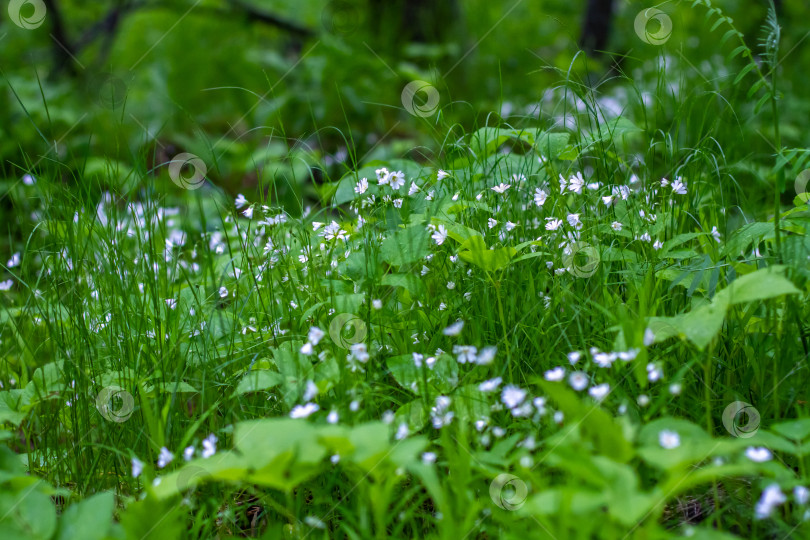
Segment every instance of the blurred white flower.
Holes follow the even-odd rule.
[[[748,447],[745,451],[745,456],[752,461],[759,463],[768,461],[772,459],[772,454],[767,448],[763,447]]]
[[[295,419],[304,418],[308,417],[319,410],[319,405],[310,402],[303,405],[298,405],[293,408],[290,413],[290,417]]]
[[[205,438],[202,442],[203,449],[201,453],[202,458],[206,459],[212,457],[216,452],[216,444],[218,440],[214,434],[210,434],[209,436]]]
[[[810,497],[810,490],[803,486],[799,485],[794,488],[793,493],[797,503],[801,505],[805,505]]]
[[[370,356],[364,343],[355,343],[350,346],[350,357],[362,363],[366,363],[370,358]]]
[[[659,443],[662,448],[667,449],[672,449],[677,448],[680,444],[680,438],[678,433],[670,430],[664,429],[659,434]]]
[[[347,232],[341,228],[339,224],[333,221],[324,228],[323,235],[324,239],[330,241],[328,240],[339,239],[345,241],[347,238]]]
[[[682,179],[682,177],[678,177],[675,181],[672,182],[672,189],[673,193],[681,195],[687,194],[687,188],[685,183]]]
[[[409,433],[409,428],[407,424],[403,422],[399,424],[395,436],[395,440],[401,440],[407,437]]]
[[[497,352],[497,348],[494,346],[489,346],[482,349],[477,356],[476,361],[477,365],[488,365],[492,363]]]
[[[303,400],[308,402],[315,398],[318,395],[319,391],[317,386],[312,380],[308,380],[305,387],[305,391],[303,395]]]
[[[647,364],[648,380],[651,382],[655,382],[659,380],[663,377],[663,370],[659,367],[652,363]]]
[[[308,335],[308,341],[314,345],[317,345],[320,341],[325,335],[325,332],[316,326],[312,326],[309,330]]]
[[[358,182],[354,188],[355,193],[359,194],[363,194],[367,191],[369,186],[368,179],[366,178],[361,178]]]
[[[448,233],[444,225],[439,225],[434,233],[432,234],[431,238],[435,241],[437,245],[442,245],[445,240],[447,239]]]
[[[526,397],[526,391],[514,385],[509,385],[504,388],[502,392],[501,399],[505,406],[511,409],[516,407],[522,403]]]
[[[499,387],[502,382],[502,377],[495,377],[497,378],[490,379],[479,384],[478,389],[482,392],[490,392],[494,391]]]
[[[534,199],[535,204],[539,207],[543,206],[547,199],[548,195],[545,191],[539,188],[535,188]]]
[[[388,180],[390,187],[394,190],[399,190],[405,183],[405,174],[401,171],[397,171],[389,174],[388,176]]]
[[[447,336],[456,336],[460,334],[464,326],[464,322],[460,320],[447,327],[443,330],[443,334]]]
[[[598,352],[593,355],[593,359],[596,364],[603,368],[609,368],[618,357],[617,353]]]
[[[139,477],[142,473],[144,465],[144,463],[134,456],[131,460],[132,476],[135,478]]]
[[[763,519],[769,517],[776,507],[784,503],[787,499],[777,484],[771,484],[764,489],[760,499],[757,503],[755,509],[755,515],[757,519]]]
[[[595,400],[599,401],[603,400],[608,394],[610,390],[610,387],[608,383],[605,383],[589,388],[589,393]]]
[[[174,459],[174,455],[165,447],[161,447],[157,463],[157,467],[161,469],[167,465]]]
[[[556,367],[545,372],[544,376],[546,380],[551,381],[560,381],[564,378],[565,374],[564,368],[560,367]]]
[[[454,345],[453,349],[453,353],[457,356],[457,361],[462,364],[469,363],[476,363],[477,348],[475,346],[463,345]]]
[[[572,373],[569,377],[569,383],[573,389],[577,391],[581,391],[585,389],[589,381],[587,376],[584,372],[579,371]]]

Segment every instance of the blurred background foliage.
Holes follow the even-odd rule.
[[[671,118],[717,121],[727,122],[727,140],[716,141],[727,157],[757,184],[756,159],[772,164],[773,142],[768,109],[754,114],[746,82],[732,84],[738,69],[723,60],[736,44],[720,43],[726,28],[715,31],[705,21],[705,10],[683,1],[654,4],[672,17],[673,35],[663,48],[644,44],[633,31],[634,16],[653,2],[580,0],[159,0],[47,0],[48,12],[43,26],[29,31],[0,18],[0,128],[0,167],[6,191],[27,171],[44,170],[45,162],[59,161],[66,181],[93,174],[114,191],[130,194],[143,174],[158,173],[175,154],[188,151],[205,159],[211,182],[232,193],[277,183],[275,190],[293,212],[312,192],[312,183],[337,176],[373,158],[406,157],[430,163],[476,126],[503,124],[563,128],[560,84],[567,78],[586,83],[605,99],[599,104],[642,124],[649,134],[661,131],[681,138],[679,146],[697,146],[703,130],[678,130]],[[781,65],[785,147],[807,146],[809,56],[804,19],[808,12],[805,0],[784,0],[780,5],[785,54],[791,59]],[[401,91],[410,80],[427,80],[440,91],[440,113],[426,118],[413,117],[402,108]],[[766,11],[765,0],[716,0],[754,47]],[[586,20],[607,21],[604,8],[614,4],[605,52],[580,53]],[[675,65],[671,80],[642,81],[650,61]],[[632,88],[643,83],[659,90],[653,110]],[[666,100],[666,94],[689,93],[692,101]],[[690,116],[669,108],[693,105]]]

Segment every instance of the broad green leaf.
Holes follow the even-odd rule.
[[[120,521],[128,540],[161,540],[169,538],[182,538],[186,527],[183,522],[186,513],[182,507],[173,501],[162,501],[160,497],[148,496],[142,500],[138,500],[130,503],[122,514]]]
[[[569,512],[573,514],[586,516],[593,515],[601,510],[607,502],[608,493],[592,490],[588,490],[581,488],[553,488],[545,490],[536,495],[530,497],[518,511],[519,515],[535,515],[558,516]]]
[[[428,254],[431,240],[430,233],[424,225],[414,225],[408,227],[399,229],[382,242],[380,249],[381,256],[383,260],[395,266],[400,266],[413,263],[423,258]]]
[[[237,385],[234,395],[241,395],[246,393],[262,391],[278,386],[284,382],[284,376],[280,373],[270,370],[252,370],[245,374]]]
[[[542,380],[538,382],[547,395],[556,403],[569,422],[578,423],[583,435],[592,441],[597,451],[614,460],[621,463],[629,461],[634,453],[632,447],[622,434],[622,430],[617,426],[612,417],[597,405],[584,403],[575,393],[559,383]]]
[[[418,297],[423,295],[425,291],[425,287],[423,282],[419,276],[415,274],[386,274],[381,280],[381,284],[394,287],[401,287],[410,293],[412,297]]]
[[[0,537],[4,540],[49,540],[56,530],[56,512],[51,497],[35,487],[18,493],[8,491],[0,492]]]
[[[743,303],[768,299],[787,294],[796,294],[801,292],[783,275],[785,268],[780,266],[764,268],[738,278],[732,282],[724,289],[718,292],[715,296],[714,302],[727,302],[729,306]]]
[[[471,135],[470,149],[478,156],[491,155],[503,144],[511,140],[520,141],[536,149],[536,151],[548,159],[556,158],[562,153],[568,142],[570,135],[566,133],[549,133],[533,128],[519,130],[494,127],[483,127]]]
[[[728,305],[721,299],[715,298],[715,301],[708,303],[685,314],[674,318],[673,324],[679,329],[679,332],[692,342],[698,349],[703,350],[719,332],[722,327]]]
[[[483,237],[477,235],[468,239],[462,244],[459,256],[464,260],[479,267],[488,272],[493,272],[507,266],[517,251],[511,247],[506,247],[494,249],[488,249]]]
[[[458,379],[458,364],[450,355],[443,354],[438,357],[434,366],[430,370],[424,362],[421,368],[416,367],[412,354],[394,356],[386,360],[386,364],[391,374],[400,386],[422,396],[426,391],[424,384],[426,378],[428,385],[433,387],[440,392],[449,392],[455,385]]]
[[[649,494],[640,491],[639,480],[635,468],[623,463],[618,463],[603,456],[593,456],[592,461],[600,473],[598,481],[604,483],[604,488],[609,495],[608,507],[610,516],[618,522],[626,526],[630,527],[642,520],[651,510],[656,500]]]
[[[326,449],[317,442],[318,433],[313,425],[302,419],[279,418],[257,420],[238,423],[234,428],[234,445],[251,469],[249,481],[287,491],[292,489],[305,480],[317,474],[321,463],[326,456]]]
[[[181,381],[177,382],[156,382],[154,385],[150,384],[146,385],[145,392],[150,394],[156,390],[165,393],[199,393],[198,390],[188,383]]]
[[[490,416],[490,405],[486,394],[480,391],[477,384],[471,384],[458,387],[452,395],[452,405],[456,416],[460,421],[473,422]]]
[[[435,226],[444,225],[448,233],[448,236],[457,242],[462,243],[471,238],[476,236],[480,236],[480,232],[453,221],[434,218],[432,221]]]
[[[810,419],[804,418],[806,419],[790,420],[792,421],[781,422],[772,426],[771,429],[781,435],[795,441],[800,442],[804,440],[810,436]]]
[[[653,421],[643,426],[639,432],[638,439],[638,454],[648,463],[660,469],[668,470],[678,468],[687,467],[707,460],[714,456],[725,455],[732,453],[741,452],[744,447],[752,444],[750,439],[714,439],[700,427],[691,422],[681,419],[664,417]],[[677,434],[679,440],[678,445],[672,448],[664,448],[661,444],[661,434],[664,430]]]
[[[407,403],[399,408],[395,414],[395,422],[397,426],[403,422],[407,424],[411,432],[415,432],[421,430],[427,422],[429,417],[428,413],[425,409],[425,402],[420,398]]]
[[[348,258],[339,263],[338,270],[341,276],[347,277],[355,281],[359,281],[364,278],[377,279],[380,273],[380,264],[376,254],[370,254],[367,249],[363,251],[353,251]],[[306,313],[302,316],[302,320],[306,319]],[[319,302],[316,306],[323,304]]]
[[[73,504],[64,511],[59,520],[59,526],[55,540],[102,540],[106,538],[111,525],[115,506],[114,494],[106,492],[94,495],[82,501]]]
[[[25,417],[27,413],[18,410],[22,396],[21,395],[22,390],[18,390],[14,391],[4,391],[0,392],[0,424],[8,422],[18,427]]]
[[[772,267],[759,270],[738,278],[727,287],[717,293],[712,301],[695,308],[690,312],[672,317],[654,317],[647,322],[655,337],[655,342],[660,342],[674,336],[684,337],[693,343],[699,349],[703,350],[719,332],[722,327],[728,307],[732,305],[768,299],[786,294],[792,294],[800,292],[789,280],[782,275],[783,267]]]
[[[741,255],[748,249],[752,242],[758,242],[767,236],[774,233],[774,227],[772,223],[760,222],[756,222],[745,225],[730,235],[722,249],[721,254],[723,256],[737,257]]]

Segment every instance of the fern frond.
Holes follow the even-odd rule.
[[[773,0],[769,0],[768,14],[761,30],[762,35],[759,41],[759,44],[763,51],[763,57],[764,61],[772,71],[778,63],[779,44],[781,37],[781,29],[778,22],[775,6]]]

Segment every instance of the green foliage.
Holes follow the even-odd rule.
[[[615,11],[609,54],[588,57],[578,50],[582,6],[569,2],[429,2],[191,0],[81,3],[52,1],[43,27],[25,30],[11,18],[1,26],[0,207],[6,225],[0,247],[0,539],[262,538],[779,538],[808,536],[810,443],[807,303],[810,251],[806,180],[807,71],[801,6],[786,0],[782,6],[700,0],[659,5],[674,29],[658,47],[631,31],[650,6],[631,1]],[[178,154],[196,155],[177,172]],[[405,104],[411,81],[423,88]]]

